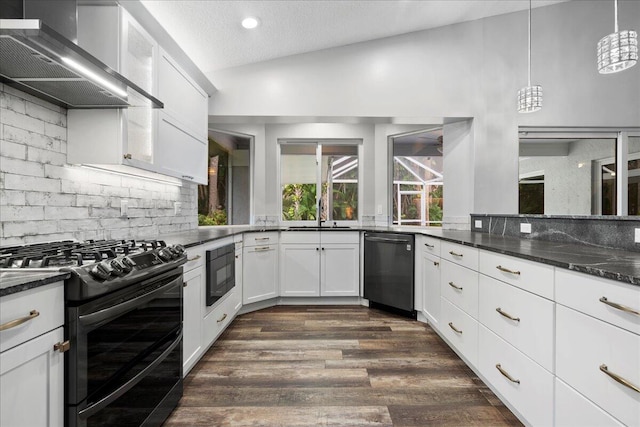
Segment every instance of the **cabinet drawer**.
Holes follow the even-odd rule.
[[[480,251],[479,256],[479,269],[480,273],[490,276],[546,298],[550,299],[554,299],[554,268],[551,266],[504,255],[485,251]]]
[[[553,408],[554,400],[553,395],[554,376],[482,325],[479,325],[479,371],[500,395],[514,407],[525,419],[528,424],[535,426],[553,426]]]
[[[222,302],[211,310],[208,314],[204,316],[203,322],[205,342],[204,344],[205,349],[210,346],[227,327],[233,319],[241,307],[241,293],[236,287],[231,291],[228,294]]]
[[[187,258],[187,262],[183,266],[183,270],[185,273],[196,268],[200,267],[204,264],[205,254],[205,250],[203,245],[193,246],[195,247],[186,248]]]
[[[640,336],[634,334],[558,304],[556,310],[557,321],[556,336],[556,375],[569,385],[624,424],[632,426],[640,425],[640,393],[614,380],[610,375],[618,375],[636,387],[640,387]],[[606,369],[609,375],[601,370]]]
[[[431,237],[422,235],[422,236],[418,235],[416,243],[417,248],[415,249],[420,249],[425,252],[440,257],[441,251],[441,240],[436,238]]]
[[[554,352],[554,303],[550,301],[512,286],[480,274],[479,319],[481,323],[549,371],[553,373]],[[514,320],[508,317],[509,316],[519,320]],[[498,312],[498,308],[502,313]]]
[[[616,281],[599,278],[585,274],[565,270],[557,269],[555,273],[556,287],[556,302],[620,327],[640,335],[640,315],[624,311],[624,307],[640,313],[640,287]],[[610,303],[625,306],[617,308],[601,301],[603,297]]]
[[[441,260],[441,295],[445,297],[452,303],[475,319],[478,319],[478,274],[477,272],[448,261]]]
[[[473,366],[477,366],[478,344],[478,322],[448,301],[445,297],[441,297],[441,311],[439,325],[439,329],[453,347]]]
[[[441,244],[441,258],[477,271],[478,269],[478,250],[475,248],[458,244],[443,241]]]
[[[30,319],[12,328],[0,331],[0,352],[7,350],[64,324],[64,292],[63,281],[35,288],[22,292],[5,296],[0,299],[0,325],[19,319],[31,317]],[[39,315],[32,314],[35,310]]]
[[[244,247],[261,246],[266,246],[270,244],[278,244],[278,232],[252,232],[244,235]]]
[[[621,427],[622,425],[607,413],[587,399],[582,395],[562,381],[556,378],[555,383],[555,425],[559,427]]]

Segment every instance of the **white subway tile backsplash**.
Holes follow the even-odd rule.
[[[102,239],[157,238],[161,234],[197,228],[197,185],[187,183],[180,187],[102,172],[67,164],[66,152],[67,148],[66,110],[24,93],[0,84],[0,198],[0,245],[38,242],[65,239]],[[120,217],[120,202],[127,199],[131,206],[129,218]],[[182,204],[182,215],[175,217],[173,207],[175,201]]]
[[[18,159],[6,158],[2,158],[2,168],[3,172],[7,173],[11,173],[19,175],[26,175],[33,176],[44,177],[44,167],[41,163],[33,162]]]
[[[4,184],[4,189],[17,190],[51,192],[60,193],[60,181],[56,179],[51,179],[39,177],[33,177],[8,173],[5,173]],[[0,168],[4,167],[1,164]]]
[[[3,159],[6,158],[26,159],[27,149],[26,145],[16,143],[4,140],[0,140],[0,155]]]

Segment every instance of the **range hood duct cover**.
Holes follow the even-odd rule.
[[[5,83],[66,108],[117,108],[140,107],[163,108],[163,103],[136,85],[48,26],[41,19],[0,19],[0,79]]]

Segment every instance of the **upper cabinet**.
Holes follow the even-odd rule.
[[[114,4],[106,5],[87,4],[78,6],[78,44],[143,89],[160,99],[164,104],[164,109],[137,107],[124,110],[69,110],[68,115],[68,163],[87,164],[103,168],[136,174],[140,169],[202,184],[207,184],[207,156],[208,150],[207,135],[208,95],[159,45],[145,28],[141,25],[122,7]]]

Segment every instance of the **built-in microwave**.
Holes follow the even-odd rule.
[[[217,249],[206,251],[206,302],[207,306],[211,306],[228,292],[235,286],[235,243],[223,246]]]

